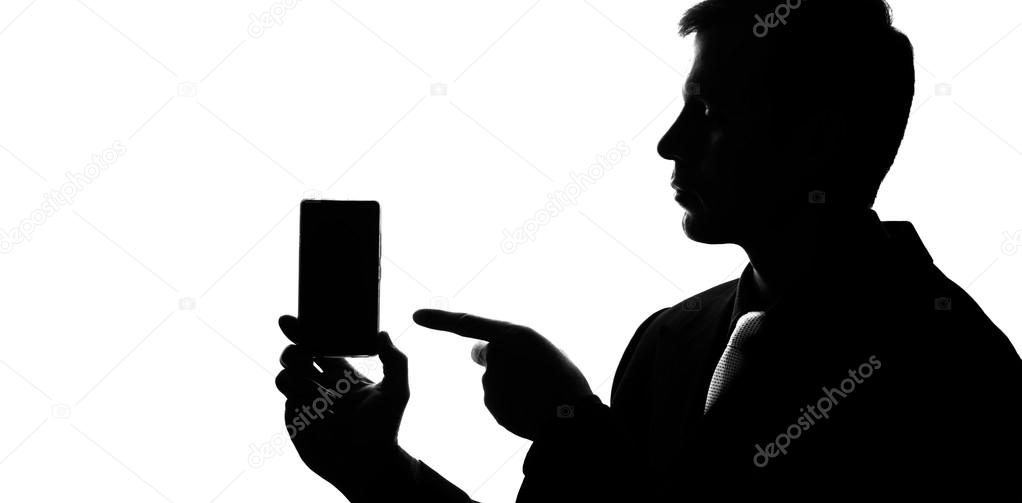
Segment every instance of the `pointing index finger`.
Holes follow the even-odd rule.
[[[465,313],[452,312],[435,309],[422,309],[413,313],[413,320],[418,324],[427,328],[450,332],[465,337],[492,342],[506,335],[515,326],[507,322],[489,319]]]

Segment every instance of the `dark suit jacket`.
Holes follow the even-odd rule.
[[[534,443],[524,465],[526,477],[517,501],[666,501],[778,497],[787,500],[825,500],[906,496],[992,495],[998,500],[1022,500],[1022,417],[1019,409],[1022,362],[1007,338],[966,293],[937,269],[909,222],[881,222],[872,211],[866,218],[834,230],[823,243],[826,249],[792,293],[774,306],[763,306],[734,279],[653,314],[639,327],[626,349],[615,375],[609,409],[594,399],[580,405],[574,418],[553,425],[547,437]],[[763,327],[745,347],[745,366],[705,417],[702,410],[713,371],[727,343],[736,317],[747,310],[767,309]],[[743,285],[752,280],[750,267],[742,275]]]
[[[1006,337],[966,293],[937,269],[909,222],[884,222],[871,211],[866,217],[834,225],[824,238],[822,252],[792,290],[774,305],[763,305],[751,289],[751,268],[747,267],[740,280],[731,280],[653,314],[641,324],[628,345],[615,374],[609,408],[593,395],[577,402],[570,417],[553,417],[528,452],[518,501],[600,501],[809,500],[816,501],[969,496],[971,501],[1022,500],[1022,416],[1019,411],[1022,361]],[[761,330],[746,345],[743,369],[706,416],[702,410],[713,371],[726,345],[737,316],[752,309],[767,311]],[[443,501],[471,501],[421,462],[420,500],[444,493]]]

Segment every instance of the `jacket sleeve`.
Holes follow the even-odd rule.
[[[385,452],[377,452],[349,465],[346,469],[350,470],[343,483],[334,485],[353,503],[383,503],[413,501],[426,501],[440,503],[477,503],[464,492],[428,466],[427,464],[413,457],[397,445]]]
[[[602,403],[596,395],[590,395],[559,407],[556,416],[550,418],[529,450],[523,466],[524,479],[517,498],[517,503],[529,503],[541,501],[647,501],[644,496],[652,487],[645,479],[631,436],[615,410]],[[615,373],[612,389],[612,397],[616,392],[622,375],[634,355],[637,346],[651,324],[664,309],[648,317],[638,328],[627,346]]]
[[[409,499],[405,501],[428,501],[440,503],[479,503],[470,498],[466,493],[433,470],[424,462],[418,460],[417,483],[416,499]]]

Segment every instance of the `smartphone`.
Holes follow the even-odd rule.
[[[299,298],[298,317],[303,334],[307,334],[308,340],[303,342],[315,354],[326,356],[372,356],[376,354],[375,341],[379,329],[380,263],[381,255],[380,204],[375,201],[342,201],[305,199],[300,205],[299,284]]]

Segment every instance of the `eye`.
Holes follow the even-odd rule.
[[[704,103],[704,115],[707,120],[711,123],[715,124],[719,122],[721,118],[718,109],[713,108],[709,105]]]

